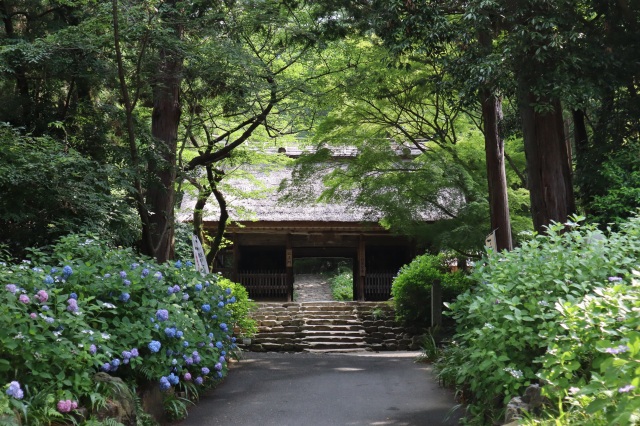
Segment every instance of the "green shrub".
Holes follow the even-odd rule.
[[[611,276],[627,276],[640,255],[640,220],[636,217],[621,226],[621,230],[607,236],[592,226],[580,226],[575,223],[549,226],[547,235],[538,235],[511,252],[493,253],[479,263],[472,277],[478,284],[471,290],[463,294],[451,306],[451,314],[457,323],[455,363],[439,363],[440,372],[454,381],[469,403],[469,410],[476,424],[486,424],[500,417],[502,407],[511,397],[521,394],[526,386],[539,380],[543,360],[548,347],[561,335],[567,335],[560,312],[556,308],[557,303],[579,303],[585,295],[590,294]],[[582,368],[571,361],[572,368]]]
[[[176,388],[184,390],[194,383],[205,386],[223,377],[227,371],[227,359],[236,349],[232,332],[235,326],[252,327],[245,316],[248,299],[237,287],[215,275],[201,276],[189,262],[159,265],[150,259],[138,256],[129,249],[110,249],[95,240],[77,236],[69,236],[61,239],[49,255],[33,251],[33,262],[0,266],[0,383],[19,382],[25,399],[10,398],[4,391],[0,397],[0,407],[6,406],[1,400],[8,397],[14,406],[21,404],[25,414],[33,414],[33,407],[67,418],[56,407],[57,401],[71,400],[91,409],[98,398],[92,375],[101,370],[120,377],[135,388],[151,382],[165,390]],[[38,424],[31,419],[28,424]]]
[[[353,274],[349,271],[345,271],[329,278],[333,299],[339,301],[353,301]]]
[[[640,357],[640,307],[640,272],[634,271],[635,278],[630,286],[617,277],[610,277],[607,285],[601,285],[593,289],[593,293],[577,301],[558,301],[556,308],[560,314],[561,326],[566,332],[557,335],[550,344],[546,353],[542,358],[542,369],[540,376],[549,384],[544,389],[552,400],[563,400],[568,409],[565,417],[578,419],[583,424],[637,424],[640,419],[640,369],[637,364]]]
[[[392,285],[392,292],[397,320],[407,326],[414,326],[422,328],[427,327],[431,324],[431,288],[434,281],[441,281],[443,301],[451,301],[468,288],[471,282],[462,272],[448,273],[445,264],[445,259],[442,255],[435,256],[426,254],[417,257],[409,264],[402,267]]]

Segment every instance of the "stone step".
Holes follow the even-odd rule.
[[[305,350],[324,350],[347,349],[355,349],[366,350],[367,344],[363,342],[309,342],[306,346]]]
[[[349,336],[327,335],[319,335],[317,336],[306,336],[302,338],[302,341],[311,343],[312,342],[343,342],[366,343],[362,336]]]
[[[342,325],[320,324],[307,324],[304,328],[304,332],[311,331],[360,331],[365,329],[359,324],[349,325]]]
[[[356,319],[352,319],[330,318],[321,319],[309,318],[304,321],[304,325],[308,326],[319,325],[361,325],[361,322]]]

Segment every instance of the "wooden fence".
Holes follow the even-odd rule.
[[[393,279],[396,274],[395,272],[368,272],[365,276],[365,284],[364,288],[365,294],[365,300],[379,301],[380,300],[388,300],[391,296],[391,288]]]
[[[250,298],[254,299],[263,298],[286,299],[288,295],[287,280],[287,274],[282,272],[256,271],[247,272],[247,271],[238,272],[238,281],[247,289]]]

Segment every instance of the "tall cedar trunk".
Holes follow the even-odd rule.
[[[484,134],[488,185],[491,227],[496,233],[496,243],[498,251],[512,249],[512,236],[511,229],[504,156],[504,141],[500,135],[499,124],[502,114],[501,100],[488,90],[481,90],[481,101],[484,126]]]
[[[564,132],[564,126],[560,102],[556,99],[539,99],[525,86],[521,86],[518,96],[523,131],[533,223],[535,231],[544,232],[545,227],[553,221],[561,223],[566,222],[569,216],[575,212],[575,207],[570,160],[568,156],[567,142]],[[536,104],[548,105],[552,107],[552,111],[536,112],[534,108]]]
[[[160,62],[154,83],[152,121],[151,130],[153,138],[160,144],[157,154],[162,161],[150,161],[148,169],[151,179],[146,192],[146,203],[151,213],[150,220],[150,227],[145,231],[150,232],[150,238],[143,237],[142,242],[151,241],[153,247],[143,247],[143,253],[154,257],[161,263],[174,257],[174,214],[175,192],[174,184],[176,176],[177,135],[181,112],[180,103],[180,85],[182,80],[183,58],[177,48],[165,47],[160,50]],[[182,25],[173,23],[172,28],[177,41],[182,38]],[[167,18],[172,19],[171,14]]]
[[[29,93],[29,84],[24,67],[20,64],[14,64],[14,76],[16,80],[16,86],[19,96],[22,122],[18,124],[25,127],[30,127],[32,102],[33,102]],[[6,37],[10,39],[17,39],[20,37],[15,33],[15,29],[13,23],[12,13],[5,1],[0,1],[0,16],[2,16]]]

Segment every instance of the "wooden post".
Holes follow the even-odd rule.
[[[440,280],[436,280],[432,283],[431,292],[431,325],[432,329],[440,326],[442,322],[442,289]]]
[[[239,265],[240,249],[239,251],[238,235],[235,233],[232,234],[233,246],[233,252],[232,277],[232,281],[238,283],[239,281],[239,270],[238,272]]]
[[[287,296],[287,301],[289,302],[293,301],[294,284],[293,261],[293,256],[292,247],[290,239],[290,235],[287,235],[286,244],[286,274]]]
[[[358,251],[357,256],[359,272],[358,277],[357,296],[357,300],[361,301],[365,301],[365,292],[366,266],[366,261],[365,242],[362,236],[359,237]]]

